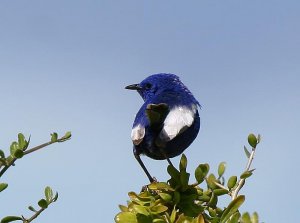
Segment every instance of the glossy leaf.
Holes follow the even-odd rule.
[[[226,167],[226,162],[221,162],[218,167],[218,173],[219,177],[222,177],[225,171]]]
[[[149,189],[152,190],[159,190],[170,191],[174,191],[174,190],[171,186],[164,182],[154,182],[149,185],[148,186]]]
[[[191,174],[187,173],[184,171],[185,172],[181,172],[180,174],[181,190],[184,191],[188,188],[188,183],[190,175]]]
[[[180,160],[179,168],[180,172],[185,171],[186,171],[187,165],[187,159],[185,155],[183,153]]]
[[[44,199],[42,199],[38,201],[38,204],[41,208],[46,209],[48,206],[48,204],[46,200]]]
[[[256,148],[258,142],[256,136],[255,135],[251,133],[252,134],[249,134],[248,138],[248,142],[250,146],[253,146],[251,147]]]
[[[6,216],[8,217],[4,217],[1,221],[1,223],[7,223],[19,220],[22,220],[22,218],[18,216]]]
[[[28,208],[30,211],[37,212],[37,210],[31,206],[28,207]]]
[[[133,210],[137,213],[142,214],[146,216],[150,215],[149,214],[149,213],[146,209],[146,208],[140,205],[133,205]]]
[[[23,150],[19,149],[16,149],[14,153],[14,157],[18,158],[19,159],[23,157],[24,155],[24,154]]]
[[[66,132],[63,138],[66,139],[67,139],[71,138],[72,134],[71,135],[71,131],[67,131],[69,132]]]
[[[241,214],[239,212],[235,212],[228,221],[227,223],[239,223],[239,218],[240,220]]]
[[[168,207],[167,207],[163,205],[159,204],[160,205],[153,206],[151,209],[151,213],[154,214],[159,214],[168,210]]]
[[[173,200],[171,199],[173,199],[171,194],[165,193],[159,193],[159,195],[164,201],[169,202]]]
[[[233,188],[236,184],[237,180],[237,176],[231,176],[228,181],[227,184],[227,188],[228,186],[229,190]]]
[[[225,223],[238,209],[241,206],[245,200],[245,196],[241,195],[240,195],[237,197],[232,201],[230,203],[226,209],[223,213],[220,220],[221,223]]]
[[[58,197],[58,193],[57,191],[52,201],[55,202],[57,201]]]
[[[245,179],[249,177],[253,174],[252,171],[246,171],[242,173],[240,177],[241,179]]]
[[[122,213],[117,214],[115,218],[115,222],[118,223],[138,223],[137,219],[135,214],[130,212],[120,212]]]
[[[203,182],[205,178],[209,171],[209,165],[207,164],[201,164],[196,168],[195,173],[195,177],[197,181],[199,184]]]
[[[10,147],[10,153],[13,157],[14,155],[17,149],[18,151],[19,148],[18,143],[14,141],[14,143],[13,141]]]
[[[252,216],[251,215],[251,219],[252,223],[259,223],[259,218],[257,212],[254,212]]]
[[[1,192],[7,188],[8,186],[8,184],[4,183],[0,183],[0,192]]]
[[[245,223],[251,223],[251,219],[249,213],[247,212],[243,214],[242,217],[242,222]]]
[[[5,155],[3,150],[0,150],[0,156],[1,158],[5,158]]]
[[[59,135],[55,132],[51,134],[51,141],[52,143],[57,142],[58,136]]]
[[[53,197],[53,191],[52,190],[48,185],[45,189],[45,193],[44,191],[46,199],[46,200],[48,203],[48,204],[52,201]]]
[[[26,142],[24,135],[21,133],[19,133],[18,136],[18,142],[20,149],[24,149],[25,148],[27,143]]]
[[[248,159],[249,157],[250,159],[250,153],[246,146],[244,146],[244,151]]]
[[[225,189],[216,189],[213,191],[215,195],[219,196],[223,195],[228,194],[229,191]]]
[[[208,187],[214,190],[214,189],[218,188],[217,187],[216,183],[215,185],[216,179],[215,175],[211,173],[207,178],[206,180],[207,182]]]

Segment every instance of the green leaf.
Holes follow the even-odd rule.
[[[59,135],[55,132],[51,134],[51,141],[52,143],[57,142],[58,136]]]
[[[26,146],[27,143],[26,142],[24,135],[21,133],[19,133],[18,136],[18,142],[20,149],[22,149],[23,150]]]
[[[164,201],[169,202],[173,200],[171,199],[173,199],[171,194],[165,193],[160,193],[158,194]]]
[[[117,214],[115,218],[115,222],[118,223],[138,223],[137,219],[135,214],[130,212],[120,212],[122,213]]]
[[[13,155],[15,157],[19,159],[23,157],[24,155],[24,151],[20,149],[16,149]]]
[[[48,202],[44,199],[42,199],[38,201],[38,204],[41,208],[46,209],[48,206]]]
[[[177,186],[180,185],[180,172],[172,165],[168,165],[167,170],[167,171],[171,177],[171,178],[176,185],[174,185],[171,184],[171,181],[170,183],[172,187],[177,187],[175,186],[178,185]]]
[[[227,194],[228,194],[229,191],[225,189],[216,189],[213,191],[215,195],[220,196]]]
[[[250,153],[246,146],[244,146],[244,151],[248,159],[249,157],[250,159]]]
[[[252,171],[246,171],[242,173],[240,177],[241,179],[245,179],[249,177],[253,174]]]
[[[180,160],[179,168],[180,172],[185,171],[186,171],[187,165],[187,159],[185,155],[183,153]]]
[[[239,218],[240,220],[241,214],[239,212],[235,212],[227,222],[228,223],[239,223]]]
[[[238,209],[243,203],[245,201],[245,197],[244,195],[240,195],[237,197],[232,201],[230,203],[226,209],[224,211],[221,217],[220,221],[221,223],[225,223]]]
[[[261,141],[261,136],[262,135],[258,134],[257,139],[257,143],[258,145]]]
[[[243,214],[242,217],[242,222],[245,223],[251,223],[251,219],[249,213],[247,212]]]
[[[222,177],[225,171],[226,167],[226,162],[221,162],[218,167],[218,172],[219,178]]]
[[[217,181],[215,175],[211,173],[207,178],[206,180],[207,182],[208,187],[212,189],[212,190],[217,189],[217,185],[214,183]]]
[[[4,183],[0,183],[0,192],[1,192],[7,188],[8,186],[8,184]]]
[[[28,208],[30,211],[37,212],[37,210],[31,206],[28,207]]]
[[[253,147],[253,148],[257,148],[256,147],[258,143],[257,139],[255,135],[251,133],[250,135],[249,133],[248,140],[249,145]]]
[[[71,135],[71,131],[68,131],[68,133],[67,131],[63,137],[64,139],[68,139],[71,138],[72,134]]]
[[[133,210],[137,213],[147,216],[149,215],[149,213],[146,209],[146,208],[140,205],[133,205]]]
[[[1,158],[5,158],[5,155],[3,150],[0,150],[0,156]]]
[[[216,208],[217,203],[218,201],[218,197],[213,193],[215,192],[213,192],[211,197],[207,205],[210,207],[215,208]]]
[[[148,186],[149,189],[152,190],[159,190],[170,191],[174,191],[174,190],[171,186],[164,182],[154,182],[149,185]]]
[[[188,188],[188,183],[190,175],[191,174],[187,173],[184,171],[185,172],[181,172],[180,174],[181,190],[184,191]]]
[[[13,157],[14,155],[17,149],[18,151],[19,148],[18,143],[14,141],[14,143],[13,141],[10,147],[10,153]]]
[[[175,207],[175,206],[174,204],[172,212],[170,217],[171,223],[175,222],[176,217],[177,213],[177,211]]]
[[[22,220],[22,218],[18,216],[6,216],[8,217],[4,217],[1,221],[1,223],[7,223],[19,220]]]
[[[51,202],[53,198],[53,191],[52,190],[48,185],[45,189],[45,190],[44,194],[45,193],[46,200],[48,204],[51,203]]]
[[[195,177],[197,181],[199,184],[203,182],[205,178],[209,171],[209,166],[206,162],[206,164],[201,164],[196,168],[195,173]]]
[[[163,205],[159,204],[157,205],[152,207],[151,209],[151,213],[154,214],[159,214],[168,210],[168,207],[167,207]]]
[[[254,212],[252,216],[251,215],[251,219],[252,223],[259,223],[259,218],[257,212]]]
[[[228,181],[227,183],[227,187],[229,188],[230,191],[236,184],[237,180],[237,176],[231,176]]]
[[[52,201],[55,202],[57,201],[58,197],[58,193],[57,191]]]

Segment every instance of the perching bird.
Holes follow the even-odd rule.
[[[167,159],[170,164],[170,158],[180,155],[195,139],[200,129],[200,120],[198,111],[199,103],[185,85],[180,81],[179,77],[173,74],[165,74],[155,74],[148,77],[138,84],[133,84],[124,88],[137,91],[143,99],[144,103],[136,115],[133,125],[131,134],[131,138],[133,142],[133,152],[135,157],[143,169],[150,181],[153,182],[154,180],[141,160],[140,155],[143,154],[153,159],[158,160]]]

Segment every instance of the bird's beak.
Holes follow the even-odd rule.
[[[139,84],[131,84],[133,85],[129,85],[125,87],[125,89],[134,90],[141,90],[142,89]]]

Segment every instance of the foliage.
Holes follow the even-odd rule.
[[[259,223],[258,216],[256,211],[251,217],[249,213],[240,214],[239,209],[245,200],[245,196],[238,193],[245,184],[246,179],[252,176],[254,169],[250,169],[257,145],[260,141],[260,134],[256,137],[253,133],[248,136],[248,143],[252,148],[250,152],[245,146],[244,148],[248,161],[245,171],[238,176],[231,176],[226,181],[224,175],[226,168],[226,162],[219,163],[217,174],[209,173],[210,167],[207,163],[201,164],[195,169],[194,176],[197,182],[189,184],[191,174],[187,172],[187,157],[183,154],[180,161],[178,169],[170,164],[167,169],[170,179],[166,182],[155,182],[143,187],[142,191],[138,194],[134,192],[129,192],[129,200],[126,206],[119,205],[121,212],[115,216],[115,223]],[[218,206],[220,197],[230,195],[231,201],[224,209]]]
[[[19,132],[17,141],[12,142],[9,150],[9,154],[10,155],[6,156],[3,150],[0,150],[0,179],[6,172],[10,167],[15,165],[16,161],[20,159],[33,152],[35,152],[52,144],[66,141],[71,138],[71,132],[67,132],[65,135],[59,138],[57,133],[52,133],[50,141],[35,147],[28,149],[30,142],[30,136],[27,140],[23,134]],[[57,192],[54,194],[52,189],[48,186],[44,190],[45,198],[39,200],[38,203],[39,208],[37,211],[32,205],[27,208],[34,213],[30,218],[26,218],[23,216],[7,216],[1,219],[1,223],[6,223],[16,221],[21,221],[24,223],[30,223],[40,215],[44,210],[48,208],[48,206],[54,202],[58,199],[58,194]],[[0,192],[2,192],[8,187],[8,183],[0,183]]]

